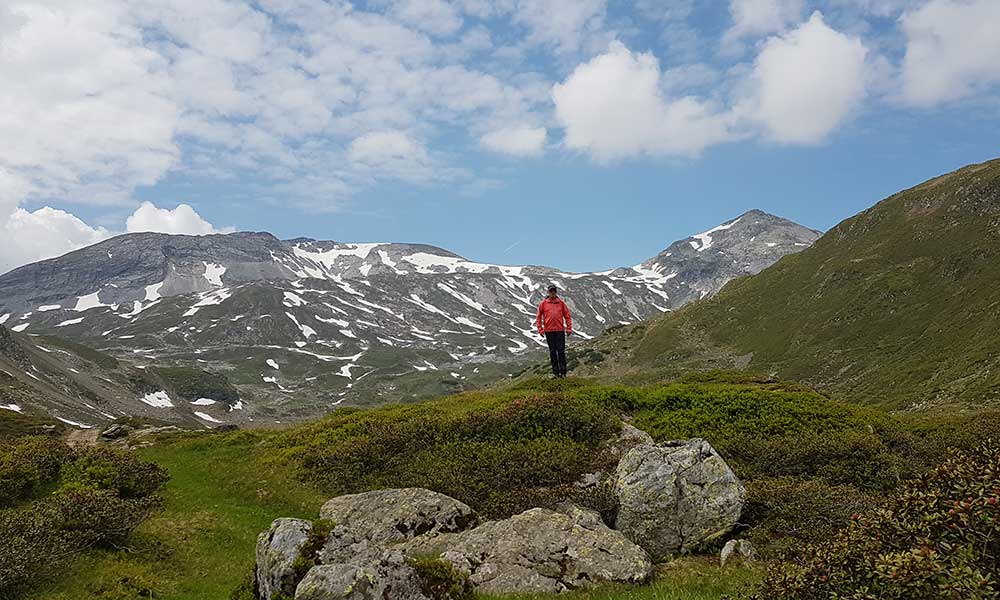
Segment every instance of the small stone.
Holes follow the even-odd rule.
[[[720,553],[720,563],[723,568],[730,562],[742,562],[747,563],[759,560],[758,553],[750,541],[742,540],[729,540],[725,545]]]

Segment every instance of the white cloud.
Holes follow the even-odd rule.
[[[24,193],[37,197],[102,203],[126,201],[134,186],[154,184],[178,159],[179,153],[172,136],[180,110],[170,97],[164,59],[144,46],[141,31],[134,26],[124,4],[110,0],[50,4],[27,0],[8,0],[0,10],[5,29],[0,47],[0,140],[0,167],[16,173],[31,186]]]
[[[127,233],[148,232],[155,232],[173,234],[196,235],[206,235],[216,233],[228,233],[233,229],[218,230],[210,223],[204,219],[190,206],[186,204],[180,204],[172,210],[159,208],[149,202],[144,202],[126,221],[126,229]]]
[[[755,37],[783,31],[791,24],[799,21],[803,8],[804,0],[730,0],[729,10],[734,24],[725,34],[723,40],[723,48],[733,50],[739,40],[746,37]]]
[[[348,157],[359,168],[369,173],[373,178],[393,178],[416,183],[427,181],[434,176],[434,165],[425,146],[402,131],[391,130],[371,132],[357,138],[351,142],[348,151]]]
[[[928,107],[974,95],[1000,83],[1000,3],[996,0],[932,0],[918,9],[902,15],[901,26],[907,37],[906,52],[902,67],[902,92],[905,102],[916,106]]]
[[[585,151],[600,162],[644,155],[694,156],[710,145],[731,139],[728,116],[715,111],[709,103],[692,97],[670,98],[665,95],[658,60],[650,53],[634,54],[619,42],[614,42],[605,53],[577,67],[563,83],[555,85],[552,92],[557,119],[565,129],[565,145],[570,148]]]
[[[837,32],[826,25],[821,14],[817,11],[810,19],[790,33],[767,40],[757,58],[750,76],[749,97],[738,104],[736,112],[762,126],[769,137],[780,143],[811,144],[821,142],[857,108],[865,96],[865,74],[867,50],[859,39]]]
[[[527,43],[532,44],[552,45],[559,53],[573,53],[585,45],[589,36],[597,36],[601,43],[607,43],[606,35],[603,30],[606,10],[606,0],[520,0],[513,12],[513,21],[528,28],[529,32]]]
[[[457,10],[450,4],[442,0],[395,0],[392,5],[391,14],[403,22],[434,35],[450,35],[462,28],[463,21]]]
[[[543,153],[547,135],[546,128],[540,127],[521,126],[501,129],[489,132],[481,137],[480,141],[483,146],[493,151],[516,156],[538,156]]]
[[[87,245],[96,243],[110,236],[109,232],[103,228],[93,228],[71,214],[48,207],[31,212],[18,208],[0,223],[0,236],[4,241],[0,246],[0,274],[25,264],[58,256]]]

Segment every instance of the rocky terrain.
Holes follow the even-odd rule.
[[[83,343],[141,368],[180,367],[212,371],[238,390],[238,396],[221,399],[207,394],[199,412],[218,422],[272,422],[320,414],[335,406],[418,399],[474,387],[508,376],[537,361],[536,350],[544,345],[532,326],[536,306],[549,282],[560,286],[572,311],[578,340],[594,338],[609,326],[633,323],[711,295],[734,277],[755,273],[786,255],[807,248],[820,233],[760,211],[751,211],[727,223],[675,243],[643,264],[593,273],[567,273],[549,267],[493,265],[471,261],[440,248],[416,244],[351,244],[303,239],[280,240],[266,233],[195,236],[128,234],[50,260],[28,265],[0,276],[0,324],[23,336],[52,335]],[[167,385],[159,407],[165,420],[176,418],[169,409],[183,403]],[[92,410],[82,400],[75,408],[96,423],[117,412]],[[137,396],[114,406],[127,414],[148,409]],[[54,409],[44,396],[22,408],[37,408]],[[243,411],[230,410],[238,400]]]
[[[477,592],[492,594],[556,593],[613,583],[638,584],[649,581],[656,561],[691,550],[730,532],[739,520],[747,495],[740,481],[710,445],[701,439],[654,444],[649,435],[626,424],[611,450],[623,455],[614,473],[597,478],[593,485],[608,485],[620,505],[614,529],[604,522],[600,513],[565,501],[553,509],[534,508],[501,520],[482,522],[474,510],[454,498],[423,488],[379,490],[333,498],[322,507],[318,522],[280,517],[257,539],[254,595],[261,600],[292,598],[296,600],[370,599],[425,600],[433,596],[428,591],[428,564],[440,578],[442,567]],[[753,547],[741,539],[729,547],[727,556],[751,557]]]

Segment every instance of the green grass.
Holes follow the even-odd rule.
[[[745,373],[716,373],[648,387],[602,385],[582,379],[528,381],[509,389],[461,394],[422,403],[337,411],[324,419],[284,430],[165,436],[156,446],[141,450],[142,457],[166,467],[172,477],[165,490],[165,510],[142,525],[125,550],[92,552],[29,596],[33,600],[121,600],[138,597],[144,588],[166,600],[223,599],[251,571],[256,537],[276,517],[316,518],[322,502],[336,495],[382,488],[418,486],[449,494],[491,518],[501,518],[533,506],[546,506],[567,496],[599,510],[613,509],[606,495],[594,492],[576,495],[572,483],[582,474],[608,465],[602,443],[615,435],[622,414],[660,440],[698,436],[708,439],[747,483],[751,499],[743,520],[752,527],[745,535],[766,555],[814,539],[824,539],[868,504],[871,496],[892,488],[899,479],[919,471],[931,457],[939,458],[948,444],[964,445],[1000,430],[1000,418],[954,418],[942,423],[901,419],[870,408],[834,401],[804,387]],[[665,571],[654,585],[583,593],[564,598],[715,600],[757,575],[741,569],[721,571],[708,560],[686,560]],[[715,556],[718,547],[708,547],[705,556]]]
[[[125,599],[143,597],[133,587],[152,589],[155,598],[185,600],[215,600],[227,598],[229,593],[252,568],[256,538],[276,517],[291,516],[314,518],[326,497],[289,477],[286,470],[261,464],[253,451],[262,435],[242,432],[227,437],[213,436],[170,443],[142,450],[142,456],[167,468],[171,477],[165,491],[166,508],[139,528],[128,548],[117,551],[92,551],[76,562],[71,570],[46,583],[27,597],[36,600],[75,600],[91,598]]]

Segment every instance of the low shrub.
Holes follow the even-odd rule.
[[[15,465],[6,471],[4,483],[15,482],[16,493],[7,492],[7,485],[2,486],[10,507],[0,509],[0,576],[0,599],[13,598],[25,584],[51,572],[70,557],[89,547],[120,543],[162,503],[156,493],[168,478],[162,468],[139,460],[127,451],[108,448],[89,448],[74,451],[57,440],[42,438],[25,438],[0,453],[0,472],[6,466]],[[32,500],[33,491],[47,483],[53,493]],[[122,598],[120,590],[99,597]]]
[[[956,451],[942,464],[923,476],[901,486],[879,509],[854,516],[850,525],[829,540],[806,546],[803,559],[783,563],[773,569],[764,580],[758,598],[780,597],[795,600],[873,599],[926,600],[937,599],[986,600],[1000,597],[996,575],[1000,566],[1000,446],[988,442],[972,452]]]
[[[31,436],[8,440],[0,449],[0,508],[8,507],[28,499],[40,490],[44,485],[53,481],[58,477],[62,463],[66,462],[72,453],[71,449],[64,443],[55,438]]]
[[[471,582],[467,574],[457,569],[449,562],[433,557],[411,557],[408,562],[415,570],[420,580],[423,593],[432,600],[474,600],[476,596]]]
[[[620,424],[614,413],[593,403],[554,394],[466,394],[463,402],[439,401],[338,414],[278,437],[279,460],[290,460],[299,467],[299,476],[334,496],[382,488],[425,487],[462,500],[488,518],[505,517],[535,506],[552,504],[566,497],[565,490],[584,473],[608,467],[610,457],[601,451],[601,444],[616,433]]]

